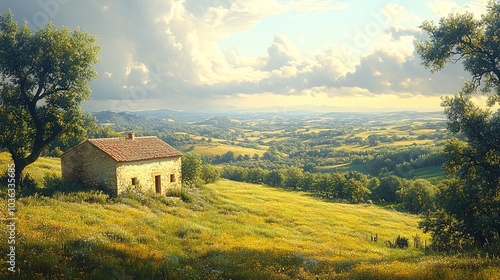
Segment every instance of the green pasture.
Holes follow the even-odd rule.
[[[413,237],[418,236],[424,244],[430,244],[429,237],[417,227],[421,217],[384,209],[375,205],[360,205],[342,204],[321,200],[303,192],[290,191],[251,184],[222,180],[202,188],[186,189],[188,200],[150,194],[128,195],[112,199],[99,192],[81,192],[55,195],[51,197],[34,196],[18,198],[16,217],[16,270],[13,274],[4,267],[0,272],[1,279],[400,279],[495,279],[500,273],[499,260],[474,256],[448,256],[430,253],[421,248],[413,248]],[[398,236],[409,238],[411,248],[397,249],[387,247],[384,242],[393,240]],[[49,158],[45,163],[50,165],[55,172],[58,160]],[[2,217],[6,216],[5,200],[0,203]],[[0,251],[8,252],[7,242],[1,242]],[[1,227],[0,236],[8,236],[7,227]],[[0,258],[4,265],[7,257],[5,252]],[[371,237],[376,235],[379,242],[372,242]]]

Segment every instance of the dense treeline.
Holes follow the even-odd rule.
[[[423,179],[411,180],[404,179],[394,175],[386,175],[379,178],[375,177],[370,177],[360,172],[356,171],[326,173],[318,173],[304,172],[302,168],[291,166],[293,167],[270,170],[266,170],[260,167],[254,168],[247,168],[235,166],[225,166],[221,173],[221,177],[231,180],[259,184],[265,184],[274,187],[306,191],[327,199],[338,200],[354,203],[359,203],[376,201],[385,203],[396,204],[400,204],[403,210],[413,213],[421,213],[434,208],[434,200],[436,193],[436,187],[429,182]]]

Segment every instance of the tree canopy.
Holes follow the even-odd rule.
[[[188,152],[183,154],[181,165],[183,182],[189,185],[195,185],[200,179],[203,164],[202,159],[200,155],[194,152]]]
[[[0,113],[0,147],[9,151],[16,166],[16,183],[20,186],[23,168],[35,161],[40,155],[44,148],[57,138],[63,139],[80,132],[85,121],[84,114],[80,106],[83,101],[90,97],[91,93],[89,82],[94,79],[97,75],[93,65],[98,62],[97,54],[100,48],[96,45],[97,38],[79,29],[71,31],[65,28],[58,28],[51,23],[36,31],[32,31],[26,23],[19,25],[14,21],[12,11],[0,16],[0,96],[1,100]]]
[[[448,128],[451,132],[465,136],[465,141],[454,139],[448,141],[444,152],[447,158],[445,169],[452,174],[456,174],[456,178],[445,183],[438,195],[438,209],[429,215],[422,224],[424,230],[432,232],[435,245],[444,250],[457,250],[463,248],[466,243],[484,248],[498,246],[500,235],[500,113],[492,107],[500,104],[500,27],[500,3],[496,1],[489,1],[485,15],[478,19],[469,13],[451,15],[440,20],[438,26],[426,20],[420,27],[430,35],[428,39],[417,44],[417,50],[423,60],[424,65],[435,71],[441,70],[449,63],[461,63],[466,71],[471,74],[472,79],[464,84],[462,91],[453,97],[447,97],[443,99]],[[488,96],[488,109],[482,109],[471,100],[471,95],[479,93]]]

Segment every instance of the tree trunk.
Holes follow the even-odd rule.
[[[14,151],[10,150],[9,149],[10,154],[15,166],[15,172],[14,170],[15,178],[14,176],[15,180],[16,190],[21,191],[25,177],[24,174],[24,170],[28,164],[29,165],[30,164],[34,161],[30,162],[25,158],[19,157]]]
[[[15,177],[14,176],[15,180],[16,188],[18,191],[21,191],[21,188],[23,184],[24,178],[24,172],[23,172],[26,165],[21,163],[19,160],[14,160],[15,168],[15,173],[14,171]]]

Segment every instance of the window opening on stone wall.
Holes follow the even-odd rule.
[[[176,181],[175,174],[171,174],[170,177],[170,182],[175,182]]]
[[[137,184],[137,177],[135,177],[131,179],[131,182],[132,186],[136,186]]]

